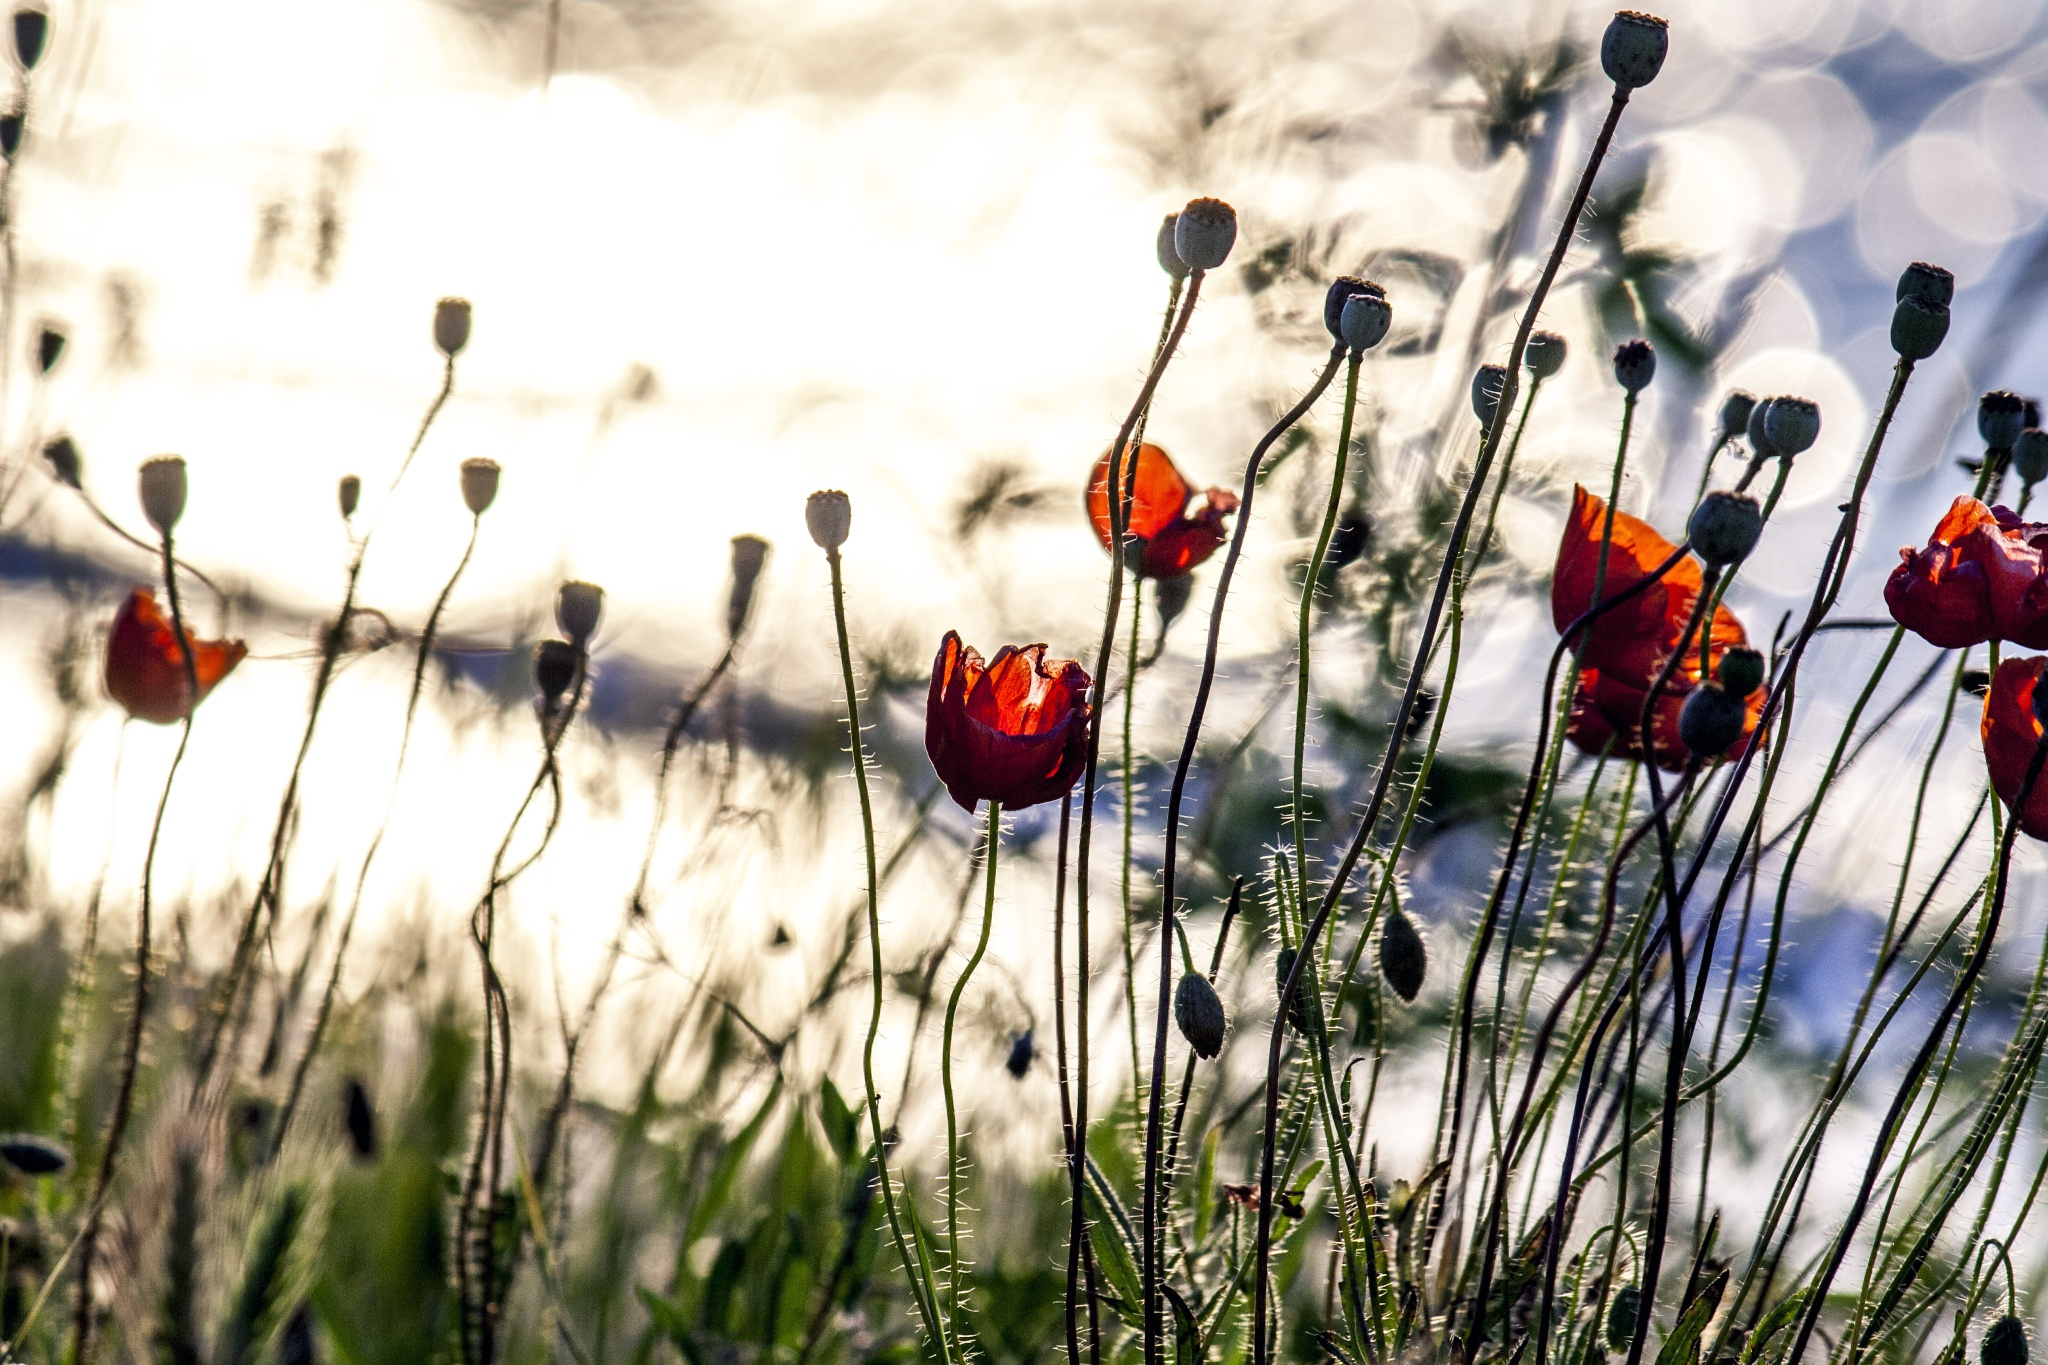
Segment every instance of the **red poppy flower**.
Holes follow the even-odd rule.
[[[1076,660],[1046,660],[1046,645],[1005,646],[987,663],[977,651],[963,644],[957,632],[946,633],[934,662],[928,700],[926,735],[927,753],[954,800],[969,811],[983,798],[1016,810],[1065,796],[1081,773],[1085,762],[1091,679]]]
[[[2034,693],[2048,659],[2037,656],[2008,658],[2001,662],[1986,694],[1981,724],[1982,744],[1992,787],[2009,808],[2018,794],[2043,729],[2033,710]],[[2048,840],[2048,775],[2037,781],[2019,818],[2022,830],[2036,839]]]
[[[188,717],[195,703],[172,623],[162,614],[150,587],[135,587],[115,618],[108,637],[104,676],[107,693],[136,719],[158,724],[171,724]],[[246,654],[246,645],[238,640],[201,641],[186,630],[201,701]]]
[[[1958,648],[1998,639],[2037,649],[2048,646],[2048,525],[2025,523],[2005,507],[1988,508],[1975,498],[1958,496],[1935,529],[1925,550],[1901,549],[1901,564],[1892,572],[1884,592],[1893,619],[1937,647]]]
[[[1182,576],[1211,556],[1227,537],[1222,520],[1238,509],[1239,498],[1225,489],[1211,488],[1193,518],[1185,514],[1193,490],[1162,447],[1146,442],[1139,449],[1129,533],[1145,541],[1141,574],[1157,580]],[[1107,490],[1110,456],[1106,451],[1094,467],[1085,500],[1099,538],[1105,549],[1111,548],[1111,516]]]
[[[1639,680],[1593,669],[1582,669],[1567,723],[1567,735],[1582,751],[1597,754],[1607,750],[1609,740],[1621,736],[1611,751],[1614,756],[1641,760],[1644,755],[1636,733],[1643,703],[1655,675]],[[1697,654],[1693,651],[1691,664],[1677,669],[1661,694],[1652,715],[1652,746],[1658,766],[1668,772],[1682,771],[1691,754],[1679,737],[1679,719],[1687,697],[1697,685]],[[1744,754],[1759,722],[1768,690],[1760,687],[1747,698],[1743,737],[1722,756],[1733,761]]]

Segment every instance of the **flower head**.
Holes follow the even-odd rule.
[[[1085,765],[1091,679],[1076,660],[1046,660],[1046,645],[1004,646],[988,661],[949,630],[934,659],[926,716],[926,747],[933,766],[955,801],[970,812],[984,798],[1014,810],[1061,798],[1070,790]]]
[[[1211,556],[1227,539],[1223,519],[1237,510],[1239,499],[1227,490],[1211,487],[1192,518],[1186,508],[1194,491],[1163,448],[1147,442],[1138,449],[1134,495],[1126,534],[1144,543],[1140,573],[1147,578],[1162,579],[1182,576]],[[1093,469],[1085,501],[1098,536],[1105,549],[1113,548],[1108,485],[1110,454],[1105,452]]]
[[[1974,497],[1957,497],[1921,551],[1906,546],[1885,587],[1885,601],[1895,621],[1940,648],[1958,648],[2000,638],[2028,648],[2048,648],[2048,578],[2044,578],[2044,551],[2048,551],[2048,525],[2024,523],[2004,507],[1988,508]]]
[[[1993,676],[1984,703],[1981,725],[1982,745],[1992,787],[2009,808],[2017,797],[2044,727],[2036,715],[2035,696],[2048,657],[2011,657],[2002,661]],[[2048,775],[2038,780],[2018,818],[2022,829],[2036,839],[2048,840]]]
[[[159,608],[152,589],[140,585],[133,589],[114,619],[107,641],[104,676],[107,693],[134,718],[156,724],[172,724],[189,716],[196,703],[173,625]],[[239,640],[199,641],[189,629],[185,632],[201,701],[246,655],[246,646]]]

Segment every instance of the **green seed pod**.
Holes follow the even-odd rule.
[[[1398,907],[1392,907],[1387,912],[1382,929],[1379,959],[1382,975],[1389,985],[1404,1002],[1411,1003],[1416,999],[1425,978],[1427,967],[1427,953],[1424,941],[1412,923]]]
[[[1679,739],[1695,757],[1705,760],[1722,756],[1742,738],[1747,718],[1745,700],[1732,695],[1717,684],[1711,683],[1696,688],[1687,696],[1679,717]]]
[[[1771,398],[1764,408],[1764,425],[1766,434],[1775,453],[1782,458],[1791,458],[1810,448],[1817,439],[1821,426],[1821,415],[1817,404],[1807,399],[1789,396]]]
[[[2009,1314],[2001,1316],[1986,1332],[1980,1345],[1980,1360],[1983,1365],[2026,1365],[2029,1358],[2029,1347],[2023,1323],[2018,1317]]]
[[[1895,300],[1916,298],[1925,303],[1937,304],[1945,308],[1952,304],[1955,286],[1953,273],[1942,267],[1922,262],[1914,262],[1903,271],[1897,283]]]
[[[1325,325],[1333,339],[1343,341],[1342,316],[1346,302],[1355,294],[1372,294],[1384,299],[1385,291],[1379,284],[1361,277],[1348,275],[1339,277],[1331,283],[1326,292],[1324,310]]]
[[[1179,1030],[1200,1057],[1212,1060],[1219,1055],[1226,1034],[1228,1022],[1224,1006],[1212,984],[1199,973],[1189,972],[1182,975],[1175,992],[1174,1015]]]
[[[1234,244],[1237,233],[1236,211],[1226,202],[1211,198],[1198,198],[1189,202],[1177,217],[1175,227],[1175,248],[1178,255],[1191,269],[1210,270],[1222,266]]]
[[[1979,400],[1977,423],[1980,436],[1987,448],[1995,450],[2012,448],[2025,426],[2025,403],[2017,394],[2001,390],[1984,393]]]
[[[1538,381],[1547,380],[1560,372],[1567,358],[1568,348],[1565,336],[1549,331],[1535,331],[1530,336],[1524,349],[1524,364]]]
[[[1658,75],[1668,50],[1668,24],[1664,19],[1638,12],[1622,11],[1615,14],[1603,36],[1600,53],[1602,69],[1620,90],[1631,90],[1650,84]]]
[[[2048,476],[2048,433],[2038,428],[2028,428],[2022,432],[2013,445],[2012,464],[2024,482],[2030,486]]]
[[[1179,256],[1175,244],[1177,214],[1165,214],[1155,242],[1157,260],[1162,270],[1175,280],[1185,279],[1189,272],[1187,265]]]
[[[1754,456],[1761,459],[1775,458],[1779,453],[1770,440],[1767,426],[1768,412],[1772,399],[1764,399],[1754,405],[1748,418],[1745,435]]]
[[[1608,1348],[1617,1352],[1627,1350],[1633,1340],[1641,1298],[1640,1291],[1635,1285],[1626,1285],[1617,1290],[1610,1303],[1605,1326],[1605,1337]]]
[[[1752,551],[1763,529],[1762,513],[1758,500],[1748,495],[1716,490],[1707,494],[1696,507],[1689,521],[1688,534],[1692,548],[1706,564],[1718,567],[1738,563]]]
[[[1505,389],[1507,371],[1504,366],[1489,363],[1480,366],[1471,383],[1470,398],[1473,410],[1483,429],[1490,430],[1498,410],[1499,400]]]
[[[1636,339],[1624,343],[1615,351],[1613,362],[1614,372],[1618,383],[1631,394],[1637,394],[1653,380],[1656,366],[1655,351],[1646,340]]]
[[[1721,688],[1731,696],[1746,701],[1763,683],[1766,671],[1764,656],[1758,650],[1737,646],[1726,651],[1719,665],[1717,676]]]
[[[848,495],[839,490],[825,490],[811,494],[807,501],[805,514],[808,529],[815,543],[827,550],[835,550],[845,543],[850,533],[851,510]]]
[[[1340,337],[1354,355],[1377,346],[1387,335],[1391,324],[1391,308],[1382,293],[1355,293],[1346,300],[1340,318]]]
[[[1720,440],[1727,441],[1741,437],[1746,433],[1757,402],[1756,396],[1742,390],[1732,390],[1725,398],[1720,411]]]
[[[433,336],[436,347],[450,359],[464,349],[470,337],[472,321],[472,306],[468,300],[457,297],[445,297],[437,302],[433,323]]]
[[[1931,302],[1909,294],[1897,302],[1891,327],[1891,341],[1895,352],[1903,358],[1916,361],[1928,358],[1938,350],[1947,332],[1950,320],[1949,309],[1945,304]]]

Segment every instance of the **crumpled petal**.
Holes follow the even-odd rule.
[[[1207,490],[1204,503],[1192,518],[1185,511],[1194,491],[1163,448],[1148,442],[1139,447],[1129,533],[1147,542],[1140,567],[1143,576],[1159,579],[1182,576],[1212,555],[1228,537],[1222,520],[1238,509],[1238,496],[1219,487]],[[1087,507],[1101,545],[1111,549],[1111,524],[1108,485],[1110,455],[1106,451],[1093,467],[1086,497]]]
[[[1995,672],[1985,698],[1980,731],[1990,782],[2009,809],[2022,786],[2042,730],[2033,710],[2033,696],[2048,659],[2036,656],[2006,658]],[[2038,779],[2019,818],[2022,830],[2037,840],[2048,840],[2048,774]]]
[[[2005,507],[1989,508],[1973,497],[1957,497],[1921,551],[1905,546],[1884,590],[1892,618],[1938,648],[1962,648],[1998,638],[2029,648],[2048,648],[2048,526],[2023,522]]]
[[[171,623],[161,611],[150,587],[136,586],[117,613],[109,633],[104,666],[104,681],[108,695],[137,719],[156,724],[173,724],[186,718],[195,706],[183,656]],[[246,645],[238,640],[202,641],[186,630],[200,701],[246,656]]]
[[[1059,798],[1072,788],[1085,763],[1091,680],[1076,660],[1045,660],[1046,645],[1006,646],[988,661],[949,630],[935,658],[927,705],[926,750],[953,800],[969,811],[981,800],[993,800],[1010,809],[1020,809]]]
[[[1567,722],[1567,737],[1583,751],[1597,755],[1606,749],[1611,738],[1621,737],[1610,753],[1617,758],[1642,759],[1637,726],[1652,677],[1641,681],[1596,669],[1581,670]],[[1668,772],[1682,771],[1691,755],[1679,737],[1679,719],[1686,699],[1696,685],[1696,669],[1677,670],[1660,695],[1652,715],[1651,740],[1657,766]],[[1741,758],[1754,737],[1768,690],[1760,687],[1747,698],[1743,737],[1721,757],[1731,761]]]

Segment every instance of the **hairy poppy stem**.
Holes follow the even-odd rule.
[[[1638,392],[1630,388],[1625,393],[1623,413],[1616,456],[1612,469],[1609,493],[1603,513],[1603,523],[1591,601],[1598,602],[1603,592],[1611,552],[1613,531],[1625,468]]]
[[[1001,826],[1001,802],[987,801],[984,906],[978,940],[950,993],[942,1029],[941,1080],[947,1119],[947,1236],[948,1314],[961,1360],[966,1360],[966,1342],[960,1335],[962,1269],[958,1215],[960,1170],[958,1122],[952,1068],[953,1042],[958,1008],[968,983],[987,950],[993,923]]]
[[[1137,1001],[1135,931],[1132,902],[1132,875],[1134,832],[1133,728],[1135,688],[1140,666],[1140,649],[1143,619],[1143,576],[1134,572],[1131,587],[1132,604],[1122,702],[1121,729],[1121,828],[1120,891],[1123,926],[1124,983],[1131,1068],[1131,1082],[1134,1113],[1144,1106],[1145,1074],[1141,1064]]]

